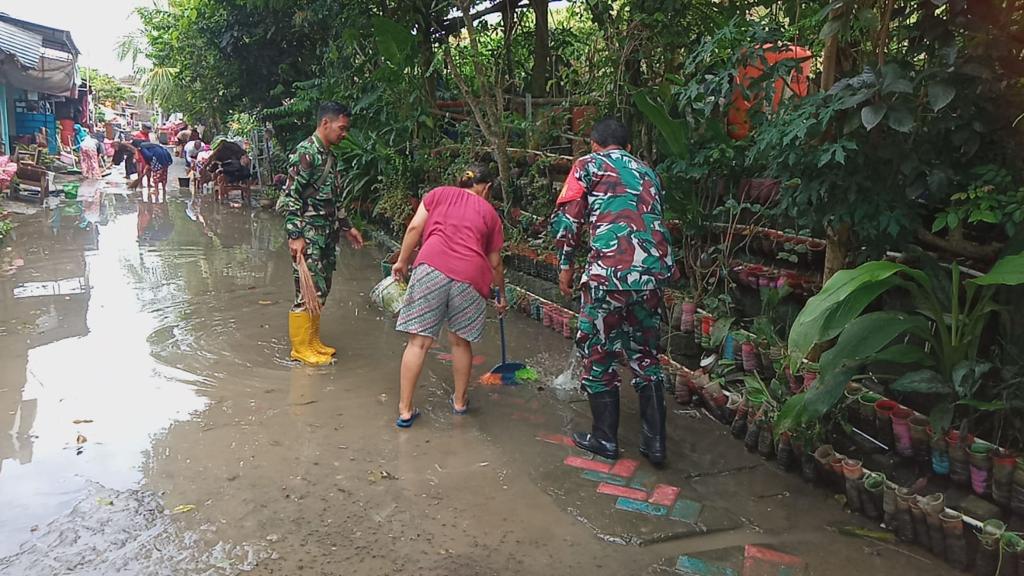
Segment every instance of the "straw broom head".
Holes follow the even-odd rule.
[[[312,315],[318,315],[322,312],[316,287],[306,262],[304,255],[300,253],[297,260],[297,267],[299,275],[299,284],[301,297],[307,312]]]

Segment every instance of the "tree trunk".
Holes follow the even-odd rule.
[[[827,282],[835,273],[845,268],[848,258],[852,243],[851,226],[847,223],[842,223],[836,226],[828,226],[826,233],[826,242],[825,263],[823,275],[823,282]]]
[[[512,41],[516,26],[516,9],[518,5],[518,0],[504,0],[504,4],[502,12],[503,38],[503,59],[502,59],[504,74],[499,74],[498,77],[504,77],[506,84],[513,82],[515,78],[514,61],[512,54]],[[502,86],[503,91],[506,86]]]
[[[417,42],[419,46],[420,66],[423,73],[431,70],[435,56],[434,46],[432,36],[434,28],[428,11],[424,11],[419,17],[420,20],[417,33]],[[424,75],[424,89],[429,102],[433,104],[436,100],[437,88],[437,75],[435,71]]]
[[[535,17],[534,58],[531,79],[531,94],[535,97],[545,97],[547,92],[548,66],[550,55],[549,28],[549,0],[531,0],[531,4]]]
[[[833,85],[835,81],[837,62],[839,33],[837,32],[826,40],[822,55],[822,75],[820,83],[821,92],[827,92]],[[838,19],[842,14],[842,8],[830,11],[829,20]]]

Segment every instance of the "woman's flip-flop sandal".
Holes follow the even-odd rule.
[[[414,408],[413,412],[408,419],[404,419],[400,417],[396,421],[396,426],[400,428],[411,428],[414,422],[420,415],[419,409]]]
[[[449,398],[449,403],[451,407],[453,414],[460,416],[466,415],[469,410],[469,398],[467,397],[465,406],[462,410],[455,408],[454,393]]]

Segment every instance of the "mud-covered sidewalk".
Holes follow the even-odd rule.
[[[425,414],[410,431],[395,429],[399,361],[404,341],[366,296],[380,278],[380,249],[343,250],[323,321],[323,339],[339,349],[337,365],[320,369],[291,366],[287,359],[286,317],[291,297],[291,270],[280,220],[270,213],[172,197],[166,204],[139,202],[112,176],[95,186],[82,186],[79,199],[15,218],[18,227],[0,253],[0,574],[337,574],[732,574],[945,574],[944,564],[919,549],[845,535],[850,527],[877,531],[824,493],[747,452],[724,429],[697,412],[669,409],[670,467],[657,472],[636,455],[639,422],[632,393],[626,391],[621,437],[626,459],[612,468],[565,444],[568,432],[590,424],[586,402],[574,389],[553,384],[571,363],[570,342],[513,313],[508,321],[512,355],[540,371],[541,379],[527,386],[471,389],[472,414],[454,417],[447,404],[451,383],[443,346],[430,359],[416,402]],[[474,369],[481,375],[498,360],[496,323],[491,321]]]

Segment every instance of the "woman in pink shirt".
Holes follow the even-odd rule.
[[[455,392],[449,400],[453,413],[463,415],[469,410],[467,393],[473,353],[471,343],[481,340],[486,314],[486,303],[495,285],[499,294],[504,294],[504,280],[501,250],[504,241],[501,220],[489,201],[493,178],[486,167],[474,165],[464,173],[457,187],[444,186],[433,189],[424,197],[405,234],[399,256],[392,273],[399,280],[409,279],[411,253],[419,245],[419,254],[413,266],[408,290],[397,323],[397,330],[408,333],[410,338],[402,359],[398,428],[410,428],[420,412],[413,405],[414,392],[427,353],[440,334],[442,325],[447,323],[451,345]],[[496,304],[500,315],[505,312],[504,298],[499,298]]]

